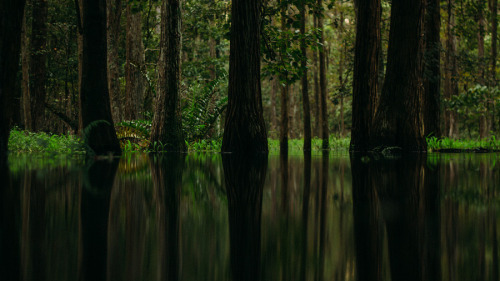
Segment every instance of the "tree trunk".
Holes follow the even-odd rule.
[[[32,123],[31,113],[31,109],[29,81],[30,51],[30,39],[31,35],[30,28],[31,26],[30,22],[32,18],[31,13],[32,9],[28,8],[31,6],[31,2],[32,1],[28,0],[24,10],[24,17],[22,25],[21,50],[21,59],[22,79],[21,83],[23,106],[23,110],[24,128],[27,129]]]
[[[29,67],[29,97],[31,121],[30,123],[26,123],[28,129],[32,131],[39,131],[43,129],[45,116],[45,108],[46,90],[45,86],[46,82],[46,53],[47,23],[47,18],[48,8],[46,0],[33,0],[32,3],[33,10],[32,11],[30,52]]]
[[[485,45],[484,39],[485,33],[485,20],[483,8],[484,8],[484,0],[478,0],[478,7],[479,5],[478,14],[478,50],[479,72],[479,76],[477,82],[482,85],[485,85],[485,67],[484,63]],[[480,118],[479,131],[481,140],[482,139],[487,137],[489,133],[489,129],[487,115],[488,108],[489,106],[486,100],[484,105],[487,110],[481,114]]]
[[[145,92],[147,88],[145,78],[143,74],[145,67],[145,60],[144,47],[142,39],[142,17],[140,11],[136,11],[132,4],[127,4],[127,19],[126,42],[126,63],[125,67],[126,75],[126,98],[125,119],[130,120],[139,119],[143,119],[143,107]]]
[[[369,1],[359,1],[357,8],[357,20],[353,82],[352,121],[352,123],[350,151],[364,151],[368,149],[370,141],[369,137],[376,104],[378,89],[379,61],[379,55],[381,51],[380,40],[381,32],[380,28],[381,4],[381,0],[373,0]]]
[[[310,111],[309,90],[308,81],[307,58],[307,49],[305,37],[306,25],[306,6],[304,2],[300,8],[300,19],[301,23],[300,27],[300,31],[303,37],[301,41],[301,50],[302,56],[301,66],[304,71],[301,78],[302,90],[303,120],[304,143],[303,150],[307,152],[311,150],[311,116]]]
[[[402,1],[393,1],[391,15],[391,21],[386,76],[379,107],[375,116],[371,140],[371,147],[399,147],[406,151],[426,151],[426,142],[424,134],[424,127],[422,115],[423,79],[422,75],[423,65],[423,40],[425,8],[423,0],[416,0]]]
[[[281,96],[281,105],[280,134],[280,154],[288,155],[289,120],[289,105],[288,98],[289,100],[290,87],[288,82],[282,82],[287,80],[288,73],[280,73]],[[280,1],[281,9],[281,29],[283,32],[287,32],[286,15],[287,9],[288,7],[283,0]],[[285,55],[286,51],[281,49],[279,51],[282,58]],[[282,38],[282,40],[287,40],[287,38]]]
[[[449,101],[454,96],[458,95],[458,70],[456,58],[456,38],[454,33],[455,19],[453,5],[453,0],[448,0],[447,6],[446,41],[445,69],[444,92],[444,98]],[[454,137],[458,135],[458,121],[457,114],[451,110],[447,109],[446,108],[444,116],[445,130],[444,135],[450,137]]]
[[[16,94],[16,78],[18,70],[19,62],[21,31],[25,0],[4,0],[0,2],[0,161],[7,157],[7,147],[11,125],[9,120],[11,115],[11,105]]]
[[[97,154],[104,154],[109,152],[120,154],[121,151],[112,119],[109,98],[107,74],[106,14],[106,4],[105,0],[91,0],[87,1],[83,1],[83,44],[82,73],[80,91],[80,114],[81,118],[80,129],[83,133],[84,139],[90,148]]]
[[[344,63],[347,52],[346,47],[343,36],[344,28],[344,16],[343,12],[340,12],[339,25],[338,37],[338,41],[341,42],[341,47],[339,59],[339,65],[338,74],[340,90],[339,94],[340,104],[340,137],[344,138],[345,134],[344,110],[344,96],[345,90],[344,71]]]
[[[229,79],[228,107],[223,140],[222,151],[227,152],[268,152],[267,134],[263,116],[260,77],[260,41],[261,19],[260,12],[261,0],[248,1],[244,0],[232,0],[232,13]]]
[[[496,69],[497,65],[496,60],[497,62],[497,49],[498,31],[497,33],[498,27],[498,0],[490,0],[489,3],[490,3],[491,25],[491,70],[490,85],[497,85],[497,73]],[[494,133],[497,128],[495,112],[495,103],[492,104],[493,108],[491,118],[491,129]]]
[[[165,150],[179,152],[185,150],[184,136],[183,136],[180,105],[180,87],[181,73],[180,66],[181,44],[181,8],[179,0],[169,0],[162,3],[161,22],[161,33],[160,50],[158,91],[155,106],[155,113],[152,126],[151,141],[151,145],[153,149],[157,150],[157,143],[161,144]]]
[[[425,71],[424,86],[425,90],[424,99],[424,136],[431,136],[441,137],[440,122],[440,110],[441,105],[440,94],[440,83],[441,79],[440,74],[440,52],[441,48],[440,43],[440,0],[427,0],[426,8],[425,31]]]
[[[116,123],[122,120],[122,114],[120,106],[122,102],[120,98],[121,94],[119,77],[120,75],[120,62],[118,54],[119,50],[120,22],[122,11],[122,0],[107,0],[107,42],[108,46],[107,53],[107,63],[108,83],[113,121]]]
[[[271,122],[270,127],[270,137],[272,138],[276,137],[276,133],[278,125],[277,115],[277,111],[276,106],[277,108],[276,99],[277,99],[276,94],[278,90],[279,86],[279,80],[277,76],[273,76],[273,78],[271,81],[271,108],[270,112],[271,116],[270,121]]]
[[[329,138],[328,123],[327,100],[327,92],[326,69],[326,62],[324,45],[325,41],[324,42],[323,20],[323,16],[322,11],[318,16],[318,27],[320,30],[319,41],[320,45],[319,50],[319,72],[320,104],[320,119],[321,129],[322,145],[322,149],[329,149]],[[323,5],[323,0],[317,0],[317,4],[321,9]]]

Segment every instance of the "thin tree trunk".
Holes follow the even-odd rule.
[[[379,107],[376,114],[370,141],[372,147],[399,147],[406,151],[426,151],[426,145],[422,115],[423,81],[422,73],[423,67],[423,39],[421,35],[424,31],[425,4],[424,0],[410,0],[406,1],[394,1],[392,5],[390,33],[386,76]]]
[[[456,37],[454,33],[455,19],[453,4],[453,0],[448,0],[447,5],[446,42],[445,70],[444,91],[444,98],[450,101],[452,97],[458,95],[458,74],[456,56]],[[445,130],[445,134],[449,137],[456,137],[458,134],[458,116],[453,110],[446,109],[444,114]]]
[[[352,115],[352,125],[350,151],[363,151],[368,149],[370,141],[369,136],[375,111],[376,102],[378,93],[379,67],[380,62],[379,58],[381,51],[380,39],[381,33],[380,25],[381,9],[381,0],[372,0],[370,1],[359,1],[357,8],[357,20],[354,67],[353,86]]]
[[[277,105],[276,101],[277,97],[276,96],[279,86],[279,80],[277,76],[273,76],[273,78],[271,81],[271,112],[271,116],[270,121],[271,119],[270,133],[271,131],[270,137],[276,137],[276,133],[278,125],[277,114],[277,108],[276,110]]]
[[[163,3],[162,8],[161,24],[162,28],[161,33],[160,51],[158,92],[155,105],[155,113],[152,126],[151,141],[151,148],[158,149],[155,145],[159,143],[168,151],[173,151],[177,152],[185,150],[185,145],[181,122],[180,99],[180,85],[181,73],[180,66],[181,44],[181,8],[179,0],[168,0]]]
[[[318,16],[318,28],[320,29],[319,42],[321,46],[319,48],[319,77],[320,99],[321,114],[320,117],[321,129],[322,145],[322,149],[329,149],[329,131],[328,127],[327,96],[326,66],[326,61],[324,45],[325,45],[323,26],[323,13]],[[323,0],[317,0],[317,4],[321,9],[323,5]]]
[[[140,11],[135,11],[133,4],[129,4],[127,7],[126,60],[125,70],[126,72],[126,101],[125,116],[126,120],[143,119],[143,107],[145,92],[147,88],[145,78],[143,74],[145,66],[145,60],[144,47],[142,39],[142,17]]]
[[[497,85],[497,69],[496,71],[497,63],[497,51],[498,31],[497,33],[498,27],[498,0],[490,0],[491,28],[491,72],[490,85]],[[494,133],[497,128],[495,112],[495,104],[493,103],[492,113],[490,119],[491,117],[491,129]]]
[[[485,69],[484,64],[485,44],[484,40],[485,32],[485,18],[483,9],[484,7],[484,0],[478,0],[478,7],[479,5],[478,16],[478,50],[479,72],[478,83],[485,86]],[[480,117],[480,121],[479,128],[480,138],[482,139],[487,137],[489,133],[488,118],[488,113],[487,113],[489,106],[486,100],[484,105],[486,109],[486,112],[482,113]]]
[[[95,0],[91,1],[83,1],[83,32],[82,71],[80,91],[80,114],[81,118],[80,129],[83,132],[84,138],[89,147],[97,154],[104,154],[109,152],[120,154],[121,151],[112,119],[109,98],[107,74],[106,14],[106,4],[105,0]]]
[[[302,90],[302,103],[304,116],[303,117],[303,121],[304,143],[303,150],[307,152],[311,150],[311,120],[310,111],[309,90],[308,81],[307,58],[307,48],[305,39],[306,23],[306,6],[304,1],[300,9],[300,19],[301,23],[300,27],[300,31],[303,37],[300,48],[301,48],[302,57],[301,66],[304,71],[301,78]]]
[[[288,148],[289,126],[289,115],[288,111],[289,107],[289,103],[288,101],[290,89],[288,82],[282,82],[287,80],[287,73],[280,73],[281,93],[281,105],[280,134],[280,154],[288,155]],[[285,32],[287,30],[286,19],[286,14],[288,6],[285,4],[283,4],[283,0],[281,0],[279,5],[282,5],[281,10],[281,30]],[[280,50],[280,56],[284,56],[286,51],[287,50]],[[282,38],[283,40],[287,40],[286,38]]]
[[[440,122],[440,112],[441,108],[440,93],[440,80],[441,82],[440,72],[440,0],[427,0],[426,8],[425,31],[425,72],[424,85],[425,89],[424,100],[424,124],[425,127],[424,136],[431,136],[441,137]]]
[[[345,48],[346,45],[343,38],[344,26],[344,16],[343,12],[340,12],[339,25],[338,37],[338,41],[341,42],[341,47],[339,59],[339,64],[338,75],[340,87],[339,100],[340,98],[340,136],[343,137],[345,136],[345,132],[344,111],[344,99],[345,85],[343,71],[344,73],[344,58],[346,54]]]
[[[107,64],[108,82],[109,94],[110,92],[111,110],[112,116],[115,123],[122,120],[121,103],[120,92],[121,94],[119,77],[120,73],[120,62],[118,54],[119,50],[120,22],[122,11],[122,0],[107,0],[107,42],[108,46],[107,53]]]
[[[30,46],[30,30],[31,24],[29,24],[32,18],[30,6],[32,1],[28,0],[27,4],[24,10],[24,17],[22,25],[21,48],[21,59],[22,79],[21,86],[22,90],[23,108],[23,113],[24,125],[25,129],[30,129],[32,122],[31,113],[31,109],[29,81],[29,74]]]
[[[260,42],[261,20],[260,10],[261,0],[233,0],[232,7],[231,40],[229,70],[229,86],[227,114],[222,147],[223,152],[268,152],[267,133],[263,116],[260,76]]]

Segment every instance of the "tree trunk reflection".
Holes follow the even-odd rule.
[[[154,186],[158,209],[157,212],[158,217],[159,241],[159,251],[160,271],[159,280],[179,280],[180,255],[179,246],[179,231],[180,227],[179,212],[180,192],[182,184],[182,177],[185,161],[185,155],[176,153],[170,153],[159,156],[152,156],[150,161]]]
[[[244,154],[223,154],[223,164],[227,191],[230,235],[230,252],[231,268],[233,280],[243,281],[248,280],[256,281],[261,279],[260,263],[262,195],[263,187],[267,170],[267,154],[261,154],[257,153],[252,155]]]
[[[99,161],[92,163],[88,169],[84,173],[83,182],[81,190],[80,215],[79,277],[79,280],[90,280],[95,281],[102,280],[106,280],[107,262],[107,254],[108,250],[107,239],[108,221],[110,197],[111,191],[118,166],[118,160],[109,161]]]
[[[440,247],[440,226],[439,171],[438,167],[426,167],[426,156],[418,154],[411,155],[407,154],[398,159],[390,159],[376,160],[372,158],[351,155],[353,183],[354,218],[355,224],[356,256],[358,280],[382,280],[381,221],[385,222],[388,246],[391,280],[441,280]]]

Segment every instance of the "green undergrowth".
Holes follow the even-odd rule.
[[[483,152],[496,151],[500,151],[500,140],[497,140],[495,136],[490,137],[485,139],[478,140],[470,139],[461,139],[439,138],[433,137],[427,138],[428,151],[433,152],[458,152],[465,151],[463,152],[474,151]]]
[[[42,154],[63,154],[82,155],[86,154],[85,146],[82,140],[78,136],[69,134],[63,135],[50,134],[43,132],[36,133],[20,130],[16,128],[11,131],[8,146],[10,153],[15,153],[19,154],[23,153]]]
[[[69,134],[61,135],[51,134],[42,132],[36,133],[20,130],[16,128],[11,131],[9,142],[9,152],[16,154],[30,153],[33,154],[60,154],[83,155],[87,154],[86,147],[81,139],[77,136]],[[433,137],[427,138],[428,148],[428,152],[479,152],[500,151],[500,141],[493,136],[486,139],[480,140],[458,140],[447,138],[439,138]],[[149,152],[149,135],[145,133],[144,124],[137,124],[135,130],[131,131],[129,125],[127,133],[122,132],[121,144],[123,152]],[[222,145],[222,138],[207,140],[204,139],[191,141],[186,141],[187,152],[220,152]],[[332,135],[329,139],[329,150],[334,151],[347,152],[349,148],[350,137],[340,138]],[[301,154],[303,150],[304,139],[289,139],[289,154]],[[269,152],[272,154],[279,154],[279,140],[273,139],[269,139]],[[312,138],[312,152],[322,152],[322,140],[318,138]]]

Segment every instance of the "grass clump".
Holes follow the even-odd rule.
[[[60,135],[50,134],[43,132],[35,133],[14,128],[10,133],[8,148],[11,153],[29,153],[52,154],[77,154],[82,155],[86,153],[85,145],[81,139],[77,136],[68,134],[66,135]]]
[[[433,137],[427,138],[428,151],[432,152],[447,151],[458,151],[456,152],[465,151],[463,152],[472,151],[500,151],[500,140],[497,140],[495,136],[488,137],[490,138],[476,140],[472,139],[461,139],[439,138]]]

